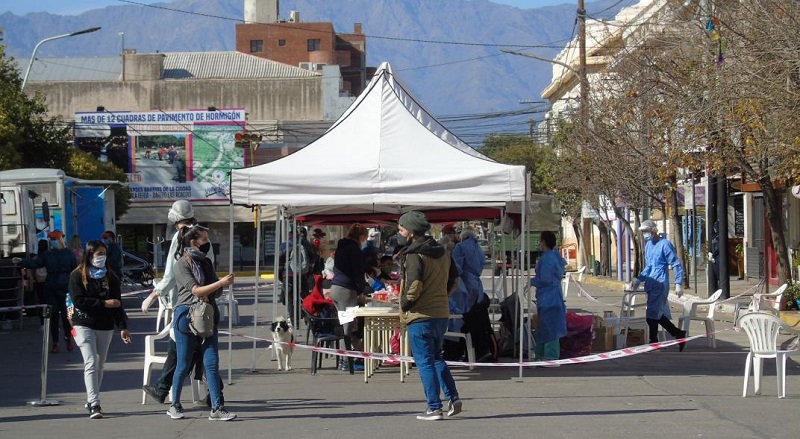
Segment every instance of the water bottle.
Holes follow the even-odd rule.
[[[66,301],[65,299],[66,304],[67,318],[70,324],[71,326],[72,324],[72,319],[74,311],[74,308],[72,299],[71,295],[68,291],[66,295]]]

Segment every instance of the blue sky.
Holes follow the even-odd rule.
[[[77,14],[88,10],[110,6],[127,4],[116,0],[0,0],[0,13],[9,11],[18,15],[22,15],[32,12],[47,12],[66,15]],[[534,8],[542,6],[552,5],[575,2],[567,0],[489,0],[495,3],[512,5],[521,8]],[[147,3],[154,3],[167,2],[164,0],[135,0],[136,2]]]

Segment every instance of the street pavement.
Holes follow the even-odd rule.
[[[255,352],[251,339],[232,338],[232,381],[228,381],[228,336],[222,336],[220,358],[227,408],[240,416],[233,422],[209,422],[207,408],[187,401],[192,395],[187,385],[183,393],[187,419],[171,420],[165,413],[168,406],[154,403],[141,404],[144,337],[155,330],[155,306],[148,316],[139,311],[141,299],[133,297],[124,300],[134,341],[126,346],[115,336],[106,368],[101,396],[106,418],[92,421],[83,406],[85,400],[81,354],[76,350],[49,355],[47,398],[61,401],[59,406],[33,407],[25,403],[40,400],[42,334],[36,317],[25,317],[23,329],[0,330],[0,344],[5,372],[0,381],[0,438],[42,438],[78,436],[87,438],[276,437],[296,438],[341,437],[365,437],[400,438],[443,436],[472,438],[489,437],[543,437],[596,438],[642,437],[779,438],[795,437],[800,429],[800,368],[795,357],[790,357],[787,372],[787,399],[777,399],[775,364],[767,359],[761,397],[752,395],[752,382],[748,398],[741,397],[747,342],[745,334],[733,331],[729,313],[719,314],[716,350],[708,347],[703,338],[690,342],[683,353],[672,347],[663,351],[598,362],[550,368],[488,367],[452,369],[465,409],[460,415],[437,422],[416,420],[414,416],[425,409],[424,397],[415,368],[404,384],[399,382],[397,368],[380,368],[367,384],[361,375],[335,370],[329,358],[315,377],[310,375],[310,350],[295,349],[292,372],[278,372],[265,342],[257,342]],[[613,304],[619,301],[623,292],[620,283],[584,276],[583,289],[601,302]],[[267,324],[275,313],[283,313],[282,307],[273,307],[271,288],[259,290],[257,337],[269,337]],[[237,291],[241,319],[234,331],[253,335],[254,291]],[[570,311],[600,313],[617,309],[586,300],[572,284],[567,302]],[[756,285],[732,279],[732,296],[751,289]],[[305,329],[297,328],[295,334],[297,342],[304,343]],[[692,334],[702,334],[704,329],[694,322]],[[252,284],[252,278],[237,279],[238,285]],[[681,312],[673,307],[673,322]],[[161,369],[155,366],[153,382]]]

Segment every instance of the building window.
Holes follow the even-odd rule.
[[[278,45],[281,46],[285,46],[286,44],[286,40],[284,39],[279,39],[278,41]]]
[[[308,50],[309,52],[316,51],[320,50],[320,39],[308,39],[307,42]]]
[[[250,40],[250,52],[253,53],[259,53],[263,52],[263,40]]]

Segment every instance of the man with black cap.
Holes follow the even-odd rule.
[[[442,355],[443,342],[449,319],[449,296],[455,289],[459,282],[457,269],[448,252],[429,235],[430,225],[423,213],[418,211],[410,211],[401,216],[398,223],[400,235],[407,240],[408,245],[402,258],[403,274],[400,299],[401,307],[401,322],[406,325],[414,359],[422,382],[427,402],[427,410],[416,417],[421,420],[443,420],[442,402],[440,398],[440,387],[448,401],[447,416],[452,416],[461,412],[462,404],[452,375]]]
[[[678,297],[682,297],[683,268],[672,243],[659,235],[656,223],[651,220],[644,220],[639,228],[642,232],[645,243],[645,267],[632,284],[631,289],[636,290],[640,283],[644,282],[644,289],[647,294],[647,302],[646,319],[649,331],[649,343],[658,342],[658,326],[660,325],[676,339],[680,339],[686,337],[686,332],[678,329],[671,321],[671,313],[668,301],[668,296],[670,288],[669,275],[669,267],[672,266],[675,276],[675,292]],[[683,351],[685,343],[679,343],[679,350]]]

